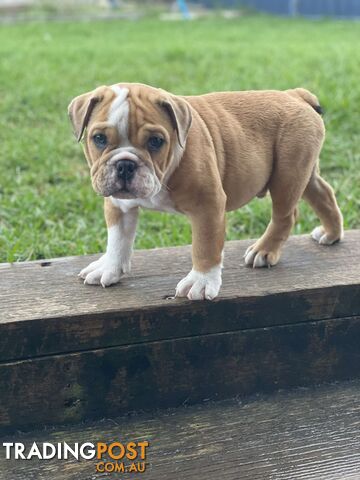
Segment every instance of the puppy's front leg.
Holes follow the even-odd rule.
[[[84,284],[100,284],[105,287],[118,282],[122,276],[130,271],[130,266],[131,258],[135,236],[138,214],[138,208],[133,208],[125,213],[112,203],[111,198],[105,198],[104,210],[106,222],[108,230],[108,237],[106,253],[98,260],[92,263],[80,272],[79,276],[84,279]]]
[[[193,267],[189,274],[178,283],[176,290],[176,297],[186,297],[192,300],[214,299],[218,295],[222,281],[222,255],[225,237],[225,208],[217,206],[207,213],[200,212],[190,215],[192,227],[192,253]]]

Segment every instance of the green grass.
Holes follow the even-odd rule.
[[[349,22],[290,20],[262,17],[245,17],[234,20],[210,19],[191,22],[160,22],[153,20],[83,23],[23,24],[0,27],[0,131],[1,145],[0,168],[0,261],[13,261],[98,252],[104,249],[106,238],[101,199],[91,189],[86,163],[80,147],[73,138],[66,114],[67,105],[72,97],[101,84],[111,84],[121,81],[135,81],[163,87],[175,93],[194,94],[217,90],[256,89],[284,89],[301,86],[316,92],[326,109],[327,140],[322,155],[322,174],[335,188],[344,215],[346,228],[360,228],[360,93],[359,82],[360,74],[359,23]],[[186,218],[144,211],[140,219],[136,247],[141,248],[189,243],[192,237]],[[268,221],[270,214],[270,201],[256,200],[228,217],[228,239],[260,236]],[[308,233],[318,222],[309,207],[302,205],[300,218],[293,233]]]

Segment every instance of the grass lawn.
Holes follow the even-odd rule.
[[[334,187],[344,215],[346,228],[360,228],[360,22],[344,22],[292,20],[263,17],[250,17],[231,20],[211,19],[188,22],[161,22],[153,20],[82,23],[23,24],[0,27],[0,128],[1,144],[0,169],[0,261],[15,261],[104,251],[106,237],[101,200],[92,190],[84,157],[72,134],[66,111],[70,99],[101,84],[111,84],[121,81],[136,81],[162,87],[176,93],[197,94],[215,90],[269,89],[284,89],[301,86],[316,92],[326,110],[327,139],[322,156],[322,174]],[[144,211],[140,219],[136,247],[143,248],[190,243],[191,235],[187,220],[180,216]],[[253,201],[242,209],[228,215],[228,239],[260,236],[270,217],[270,200],[264,199]],[[294,233],[308,233],[319,222],[304,203]]]

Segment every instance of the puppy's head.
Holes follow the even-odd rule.
[[[76,97],[70,104],[68,110],[75,134],[78,141],[84,140],[84,151],[90,168],[93,188],[100,195],[126,199],[137,198],[148,198],[158,193],[164,180],[180,158],[191,123],[191,112],[189,104],[182,98],[171,95],[165,91],[140,84],[118,84],[110,87],[102,86],[93,91]]]

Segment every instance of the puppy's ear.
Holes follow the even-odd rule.
[[[76,137],[78,142],[80,142],[83,136],[84,131],[88,124],[92,113],[94,108],[103,98],[100,92],[96,91],[83,94],[77,97],[72,100],[68,107],[68,114],[74,130],[74,134]]]
[[[162,96],[160,103],[161,107],[165,109],[170,117],[170,118],[177,133],[178,140],[181,147],[184,148],[186,140],[192,121],[192,117],[191,110],[190,106],[187,101],[181,98],[182,97],[170,96],[168,93],[166,96]]]

